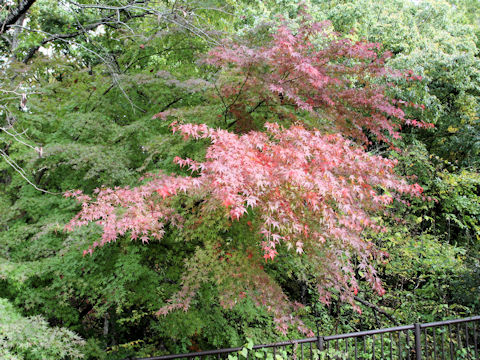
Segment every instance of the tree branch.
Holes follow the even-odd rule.
[[[9,157],[7,153],[0,149],[0,155],[22,178],[35,189],[41,192],[53,195],[59,195],[59,193],[54,193],[40,188],[31,181],[28,178],[23,168],[20,167],[14,160]]]
[[[83,9],[95,9],[108,10],[112,10],[117,11],[130,9],[138,4],[142,4],[144,2],[142,1],[134,1],[130,3],[123,6],[114,6],[99,4],[81,4],[77,2],[69,0],[67,0],[67,2],[73,5]]]
[[[26,56],[23,60],[23,63],[27,64],[29,60],[33,57],[40,47],[50,42],[57,40],[64,40],[73,38],[79,36],[87,31],[95,29],[99,26],[108,24],[112,18],[110,16],[109,18],[105,18],[98,21],[92,24],[87,25],[83,26],[83,30],[82,30],[67,34],[54,34],[51,36],[42,40],[40,44],[29,49]]]
[[[354,296],[354,299],[360,303],[370,308],[375,310],[383,315],[389,319],[393,324],[398,325],[399,325],[398,321],[391,315],[387,313],[387,312],[376,305],[367,301],[356,296]]]
[[[178,97],[180,98],[177,98],[173,100],[168,104],[163,107],[160,111],[160,113],[165,111],[173,105],[178,102],[182,100],[182,97]]]
[[[9,27],[17,22],[29,9],[35,2],[37,0],[24,0],[19,3],[19,5],[8,14],[5,19],[1,20],[0,34],[3,34]]]

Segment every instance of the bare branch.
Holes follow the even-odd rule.
[[[32,149],[38,153],[41,158],[43,152],[42,147],[35,147],[25,142],[19,137],[22,135],[13,130],[16,133],[11,132],[5,128],[1,127],[0,126],[0,130],[4,132],[8,135],[14,138],[15,140],[16,141]]]
[[[98,4],[81,4],[77,2],[69,0],[65,0],[69,3],[77,7],[84,9],[94,9],[111,10],[118,11],[123,10],[127,10],[132,8],[136,5],[134,4],[144,3],[143,1],[139,2],[140,1],[133,1],[133,2],[123,6],[114,6]]]
[[[27,54],[23,60],[23,63],[27,64],[29,60],[33,57],[36,52],[40,47],[56,40],[65,40],[69,39],[74,38],[86,32],[87,31],[96,29],[98,26],[106,24],[112,19],[110,18],[104,18],[92,24],[82,26],[82,30],[67,34],[54,34],[42,40],[40,44],[34,47],[30,48]]]
[[[80,30],[66,34],[52,34],[48,37],[42,40],[40,44],[29,49],[23,60],[25,64],[33,57],[40,47],[57,40],[61,40],[72,39],[95,29],[100,25],[104,25],[116,28],[121,27],[128,29],[135,36],[134,30],[126,23],[132,19],[150,16],[154,16],[160,21],[174,25],[189,32],[211,44],[218,45],[218,41],[210,35],[202,25],[196,20],[195,7],[190,6],[194,4],[187,5],[175,2],[171,8],[166,8],[158,9],[154,5],[148,6],[149,0],[133,0],[124,5],[115,6],[98,3],[96,4],[82,4],[72,0],[63,0],[66,4],[83,9],[96,9],[100,12],[109,10],[110,14],[90,24],[82,24],[77,20],[76,27]],[[225,9],[217,9],[220,11],[226,13]],[[18,27],[18,25],[12,25],[9,27]],[[215,10],[215,8],[207,8],[210,10]]]
[[[58,37],[58,36],[44,31],[27,28],[24,29],[30,31],[44,34],[59,40],[63,41],[69,44],[74,44],[77,46],[99,58],[107,67],[112,77],[114,83],[120,90],[125,97],[129,102],[133,109],[138,109],[143,112],[145,111],[133,103],[119,82],[118,73],[110,61],[103,56],[99,53],[85,46],[81,43],[71,40],[72,36],[62,36]]]
[[[30,181],[26,175],[25,171],[12,159],[8,156],[4,150],[0,149],[0,155],[19,175],[33,187],[37,190],[41,192],[53,195],[59,195],[59,193],[54,193],[40,188],[31,181]]]

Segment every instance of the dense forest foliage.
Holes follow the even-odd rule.
[[[11,0],[0,3],[0,355],[1,359],[120,359],[243,345],[247,340],[264,343],[316,333],[331,334],[480,314],[480,3],[475,0],[354,0],[308,0],[300,3],[294,0]]]

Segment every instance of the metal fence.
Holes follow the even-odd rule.
[[[145,358],[131,358],[135,360],[204,359],[212,360],[217,359],[281,360],[286,359],[302,360],[306,359],[317,360],[330,359],[334,360],[353,359],[358,360],[362,359],[418,360],[422,359],[443,360],[480,359],[479,340],[480,316],[420,324],[415,324],[374,330],[327,336],[322,336],[253,346],[244,348],[240,347],[184,354],[168,355]]]

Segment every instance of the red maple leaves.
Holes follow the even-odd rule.
[[[379,43],[356,42],[343,38],[332,30],[329,22],[310,23],[307,15],[303,13],[304,18],[299,28],[293,31],[286,22],[274,31],[270,42],[263,46],[253,46],[238,42],[226,41],[223,45],[212,50],[205,61],[209,64],[226,69],[224,78],[220,88],[221,95],[255,109],[261,104],[271,113],[279,113],[282,118],[287,110],[294,120],[298,120],[298,110],[304,110],[318,120],[318,124],[328,122],[324,129],[357,139],[368,144],[367,131],[378,140],[390,143],[390,138],[398,138],[401,125],[405,124],[421,127],[430,127],[434,125],[407,118],[404,112],[399,106],[418,106],[389,98],[386,94],[385,78],[401,78],[407,81],[420,81],[421,77],[413,76],[411,70],[404,73],[387,68],[385,63],[392,53],[382,51]]]
[[[170,127],[185,138],[210,139],[204,162],[176,157],[175,163],[192,171],[192,176],[172,176],[161,173],[150,177],[148,182],[135,188],[100,189],[93,199],[78,191],[65,194],[74,197],[82,204],[82,209],[67,226],[69,230],[95,221],[104,229],[101,241],[95,242],[87,252],[125,235],[147,242],[151,238],[161,239],[165,231],[165,225],[182,226],[183,220],[172,204],[172,200],[179,192],[203,197],[203,211],[225,210],[225,215],[236,221],[255,208],[259,227],[247,226],[262,235],[261,247],[265,261],[274,260],[281,245],[310,260],[321,301],[328,303],[333,290],[340,294],[340,299],[351,303],[358,290],[356,271],[360,271],[378,294],[385,293],[373,265],[376,259],[384,255],[362,237],[365,233],[383,231],[374,216],[385,210],[396,199],[402,201],[403,196],[421,196],[422,188],[416,184],[410,185],[394,173],[395,161],[367,153],[364,148],[346,137],[367,143],[367,131],[378,139],[389,142],[391,137],[398,137],[401,123],[429,126],[406,118],[397,101],[388,99],[380,80],[387,76],[405,76],[385,68],[385,60],[391,54],[380,52],[379,44],[360,42],[355,43],[327,30],[328,23],[303,23],[295,33],[285,24],[279,27],[267,45],[256,47],[230,42],[211,51],[207,60],[209,64],[229,68],[219,93],[246,106],[236,108],[236,112],[264,104],[270,112],[284,118],[286,108],[290,106],[289,117],[294,123],[287,126],[272,122],[265,123],[265,131],[251,131],[242,135],[205,125],[173,122]],[[246,292],[225,288],[225,294],[247,294],[273,310],[280,330],[285,331],[287,324],[296,322],[303,329],[303,325],[288,314],[287,298],[262,269],[244,278],[243,288],[252,290]],[[187,309],[199,285],[198,279],[190,283],[186,275],[183,290],[160,313],[180,308]],[[260,268],[257,257],[249,250],[245,260]],[[316,119],[318,126],[300,125],[302,117]],[[221,263],[234,269],[235,258],[230,251],[228,260]],[[409,79],[419,80],[408,72]]]
[[[352,301],[352,294],[357,286],[352,258],[356,258],[367,280],[378,293],[384,292],[371,262],[380,255],[372,244],[362,239],[364,231],[382,231],[373,216],[403,194],[419,195],[422,189],[417,185],[409,185],[394,174],[395,161],[368,154],[360,147],[338,134],[325,135],[317,130],[308,130],[299,125],[283,128],[277,124],[267,123],[265,132],[252,132],[240,136],[224,130],[189,124],[174,123],[171,127],[185,136],[196,138],[209,138],[211,142],[204,162],[198,163],[189,159],[175,159],[178,164],[191,168],[196,173],[190,177],[178,177],[158,174],[146,184],[133,189],[127,188],[105,189],[98,191],[96,198],[92,200],[78,192],[67,195],[77,197],[82,204],[82,209],[68,225],[69,229],[95,221],[103,227],[103,239],[92,247],[100,246],[130,232],[130,238],[147,242],[150,237],[162,238],[166,222],[176,226],[182,225],[182,219],[169,204],[169,199],[180,191],[205,197],[205,209],[225,208],[226,215],[235,220],[240,218],[251,209],[258,208],[261,215],[259,232],[264,236],[261,245],[265,260],[273,260],[278,253],[277,246],[282,243],[300,254],[304,253],[318,264],[317,274],[322,300],[328,303],[330,294],[328,289],[336,289],[344,300]]]

